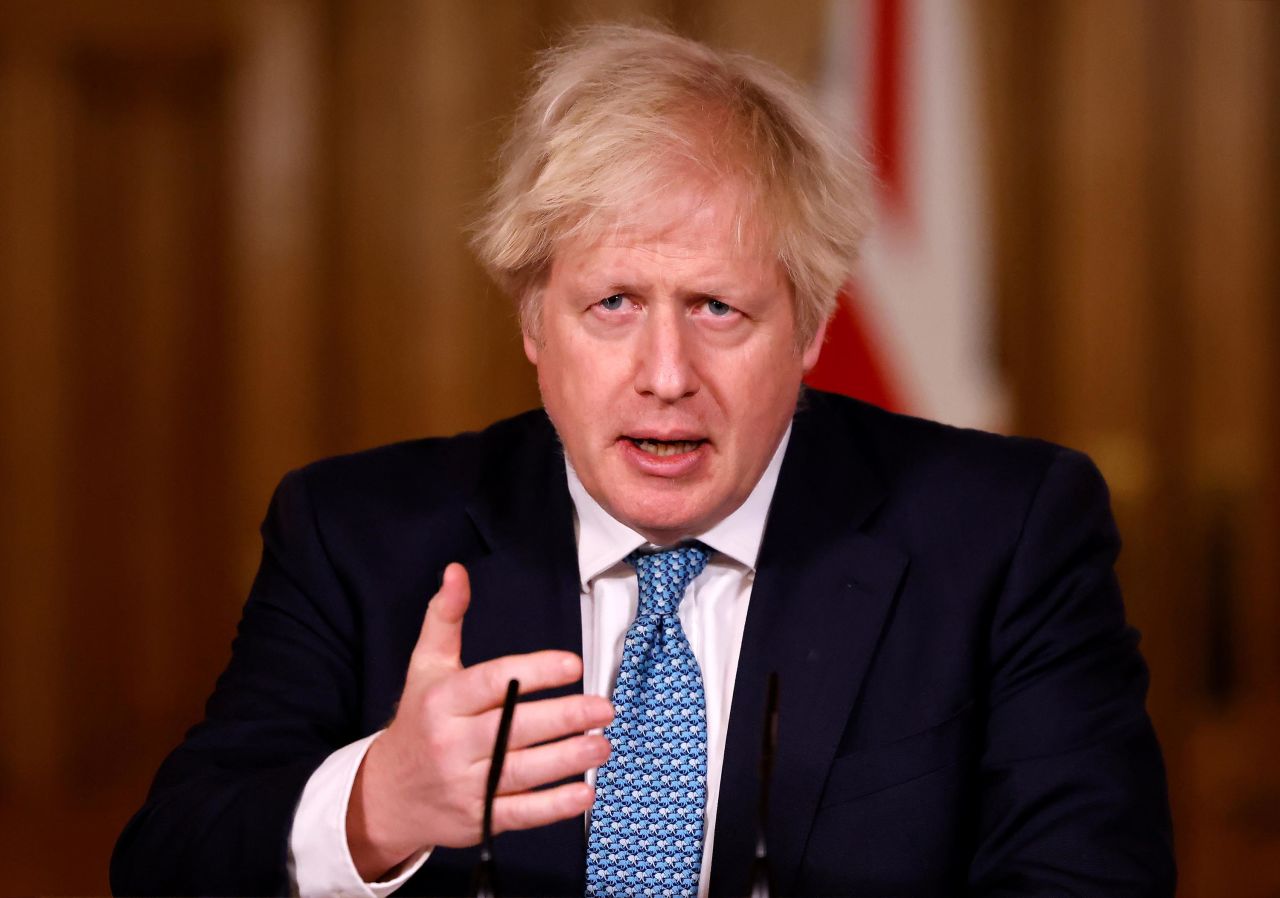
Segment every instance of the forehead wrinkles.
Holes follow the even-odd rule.
[[[640,251],[673,259],[743,262],[777,261],[777,255],[771,238],[744,192],[721,185],[708,186],[687,183],[668,185],[663,193],[646,196],[644,202],[594,210],[591,216],[558,242],[554,256],[558,258]]]
[[[562,238],[599,239],[618,229],[658,230],[688,218],[702,208],[713,205],[723,212],[734,240],[741,244],[772,237],[763,226],[768,220],[761,195],[764,187],[757,173],[734,159],[736,155],[703,129],[690,129],[698,135],[689,146],[672,135],[634,154],[631,164],[613,166],[607,171],[596,172],[594,188],[581,197],[558,229]]]
[[[639,232],[619,231],[596,243],[568,247],[554,262],[568,283],[591,289],[632,289],[644,292],[655,289],[717,293],[729,291],[736,295],[768,288],[782,277],[781,266],[774,257],[757,255],[746,248],[726,243],[722,237],[711,234],[700,240],[698,228],[669,231],[645,239]]]

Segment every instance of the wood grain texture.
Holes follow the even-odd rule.
[[[820,67],[825,3],[784,0],[303,1],[97,4],[48,0],[0,5],[0,827],[6,835],[6,892],[105,893],[109,846],[161,758],[195,719],[221,665],[259,552],[256,525],[281,474],[315,457],[393,440],[476,427],[538,403],[509,300],[488,282],[466,247],[466,232],[491,177],[491,162],[535,54],[567,29],[592,20],[663,20],[685,34],[761,55],[805,81]],[[1108,478],[1126,542],[1120,572],[1153,674],[1150,704],[1169,757],[1186,895],[1272,895],[1280,876],[1280,787],[1266,762],[1280,747],[1280,388],[1280,245],[1275,158],[1280,158],[1280,6],[1264,3],[971,0],[983,69],[1001,355],[1014,400],[1014,429],[1090,450]]]

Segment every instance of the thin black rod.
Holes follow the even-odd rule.
[[[493,807],[507,752],[512,722],[519,693],[519,680],[513,679],[509,681],[503,704],[491,760],[484,798],[480,857],[476,872],[474,894],[479,898],[489,898],[493,895],[492,844],[493,837],[492,826]]]
[[[777,743],[779,688],[777,672],[770,672],[767,683],[766,697],[759,776],[760,782],[755,854],[750,877],[750,894],[755,898],[763,898],[771,893],[766,834],[770,802],[770,789]]]
[[[508,684],[494,746],[485,793],[483,824],[482,858],[492,857],[492,821],[493,807],[505,760],[512,722],[519,692],[519,680],[511,679]]]

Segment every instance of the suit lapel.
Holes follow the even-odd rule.
[[[767,835],[774,883],[784,895],[792,890],[826,776],[859,692],[907,562],[904,553],[863,533],[860,528],[884,498],[884,487],[857,444],[847,420],[824,411],[815,398],[815,407],[798,413],[767,524],[745,628],[730,717],[717,816],[711,884],[711,895],[745,894],[755,839],[765,685],[769,671],[778,672],[780,689],[778,738]]]
[[[768,835],[774,881],[784,894],[793,888],[827,772],[858,695],[907,562],[903,552],[868,535],[860,529],[884,498],[884,487],[860,449],[846,418],[824,410],[820,396],[812,408],[798,413],[766,527],[737,672],[722,776],[711,883],[712,895],[745,894],[753,850],[765,681],[770,671],[778,671],[781,691],[778,744]],[[535,433],[506,457],[494,459],[493,473],[467,509],[485,551],[469,561],[473,609],[464,626],[463,662],[469,664],[508,654],[555,648],[582,653],[580,603],[572,510],[560,448],[549,422],[542,419]],[[579,818],[547,827],[499,835],[496,846],[498,871],[520,869],[528,875],[504,884],[507,891],[529,894],[583,894],[586,834]],[[581,683],[555,691],[562,695],[580,691]]]
[[[462,653],[465,666],[496,657],[548,649],[582,652],[579,586],[571,501],[567,489],[563,456],[550,424],[543,419],[546,431],[538,433],[532,453],[513,453],[509,459],[499,459],[491,476],[467,510],[488,551],[469,563],[473,603],[464,624]],[[527,894],[582,894],[585,884],[585,837],[582,819],[574,818],[548,827],[500,834],[495,841],[497,872],[520,869],[526,873],[519,881],[502,881],[506,890]],[[538,697],[581,693],[581,683],[542,693]]]

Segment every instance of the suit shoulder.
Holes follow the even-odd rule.
[[[490,471],[535,448],[542,448],[555,439],[554,431],[544,412],[539,409],[496,422],[483,430],[442,437],[432,437],[403,441],[315,461],[285,477],[302,480],[315,501],[324,505],[373,504],[383,507],[407,503],[415,506],[448,504],[465,501]]]
[[[810,399],[814,406],[845,421],[852,439],[887,480],[900,485],[910,482],[945,492],[965,488],[989,494],[994,491],[1032,493],[1055,466],[1087,471],[1100,479],[1092,462],[1084,453],[1038,438],[1004,435],[891,412],[848,397],[822,393]]]

